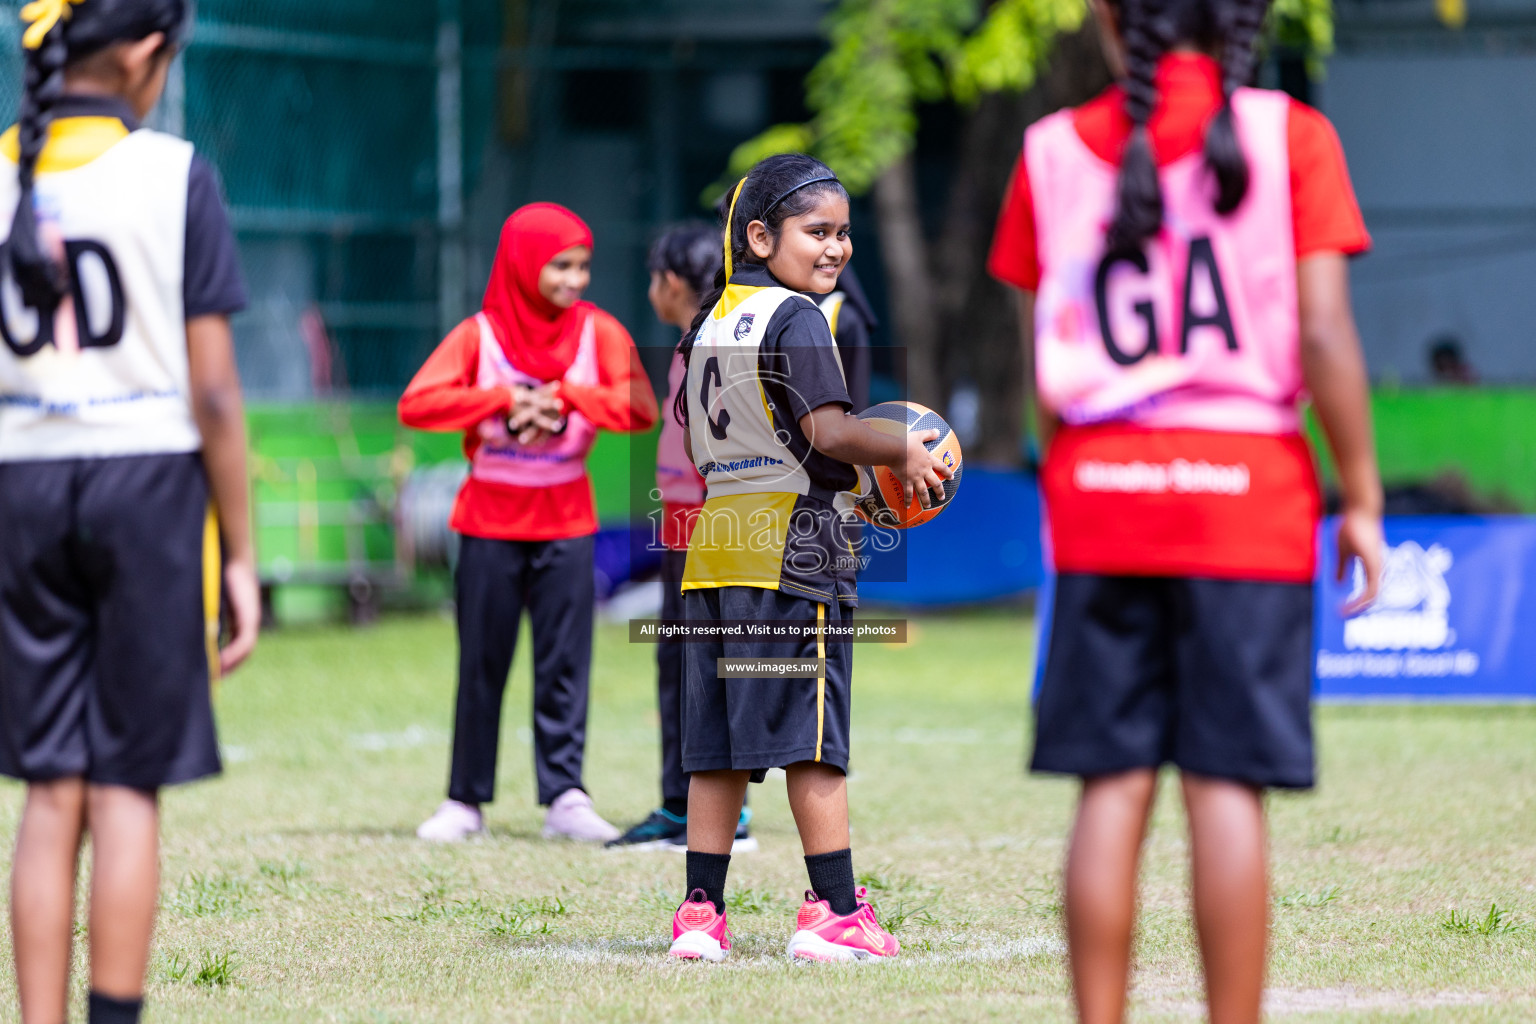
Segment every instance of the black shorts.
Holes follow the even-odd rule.
[[[90,782],[149,790],[217,773],[220,767],[210,696],[210,638],[204,568],[210,492],[199,454],[0,463],[0,773],[31,782],[79,776]]]
[[[750,638],[685,643],[684,659],[682,763],[684,772],[749,769],[760,782],[768,769],[803,762],[821,762],[847,772],[849,750],[852,644],[847,638],[823,640],[824,674],[817,678],[754,677],[719,679],[718,658],[818,658],[818,640],[813,636],[793,643],[772,643]],[[687,590],[683,595],[686,619],[716,622],[767,620],[805,623],[823,621],[830,626],[846,623],[849,612],[836,601],[825,604],[784,592],[743,586]]]
[[[1311,721],[1311,647],[1313,595],[1310,585],[1174,578],[1149,578],[1064,574],[1057,579],[1045,667],[1036,710],[1036,741],[1031,767],[1034,771],[1092,776],[1171,764],[1187,772],[1264,787],[1306,789],[1315,782]]]

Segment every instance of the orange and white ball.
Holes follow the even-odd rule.
[[[862,518],[880,527],[902,529],[928,522],[944,510],[957,494],[962,470],[962,454],[959,442],[949,425],[939,414],[918,403],[899,401],[880,403],[859,414],[859,418],[873,429],[894,435],[938,429],[939,437],[924,443],[926,448],[941,459],[953,475],[943,481],[942,492],[930,489],[931,506],[925,509],[916,494],[910,504],[904,502],[903,487],[895,473],[885,466],[859,467],[861,481],[855,509]]]

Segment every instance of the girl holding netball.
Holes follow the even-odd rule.
[[[1030,128],[995,240],[990,268],[1032,300],[1033,348],[1042,425],[1049,445],[1042,475],[1058,581],[1035,730],[1034,770],[1080,776],[1083,787],[1065,871],[1065,910],[1075,996],[1081,1019],[1092,1024],[1122,1020],[1131,959],[1137,862],[1161,764],[1178,766],[1189,820],[1195,915],[1211,1018],[1217,1024],[1258,1021],[1264,976],[1268,900],[1263,793],[1269,788],[1309,789],[1315,776],[1309,702],[1314,536],[1321,503],[1297,405],[1308,393],[1338,464],[1344,507],[1338,539],[1341,565],[1358,558],[1366,583],[1355,610],[1374,597],[1382,565],[1381,493],[1371,435],[1366,372],[1348,301],[1346,257],[1369,247],[1337,139],[1323,116],[1281,95],[1247,88],[1265,0],[1106,0],[1094,6],[1119,84],[1084,106],[1049,116]]]
[[[681,695],[684,642],[674,637],[657,644],[658,687],[662,763],[661,776],[662,804],[608,846],[635,849],[686,848],[688,775],[681,768]],[[658,319],[687,333],[704,294],[710,290],[722,260],[719,229],[703,223],[688,223],[667,230],[652,244],[647,261],[650,278],[648,298]],[[684,617],[680,587],[690,533],[704,500],[705,482],[685,453],[682,424],[670,417],[662,421],[657,454],[657,489],[663,508],[658,538],[663,550],[661,578],[663,589],[661,619],[674,620]],[[733,845],[733,852],[748,852],[757,845],[749,830],[750,810],[743,807]],[[674,402],[683,382],[685,370],[680,353],[675,353],[668,373],[669,400]]]
[[[788,947],[793,957],[826,960],[890,956],[900,949],[856,891],[849,840],[846,776],[849,748],[852,644],[824,633],[844,621],[857,600],[854,571],[833,497],[855,485],[855,464],[891,466],[910,492],[937,486],[948,471],[922,446],[934,433],[894,437],[878,433],[849,414],[851,403],[827,320],[806,294],[830,294],[852,252],[847,194],[828,167],[804,155],[782,155],[761,162],[735,187],[724,208],[725,264],[681,346],[687,377],[673,410],[687,426],[688,455],[707,482],[707,498],[691,536],[682,587],[686,618],[696,623],[778,622],[804,628],[803,639],[778,644],[742,636],[684,645],[683,770],[690,772],[686,898],[673,917],[672,957],[723,960],[730,947],[723,896],[734,834],[748,783],[775,766],[786,770],[789,801],[800,833],[811,885]],[[731,675],[721,659],[806,658],[809,676]]]
[[[513,212],[504,226],[481,311],[455,328],[420,369],[398,404],[402,423],[422,430],[465,431],[464,449],[471,466],[449,523],[462,537],[455,589],[460,651],[458,692],[448,798],[417,832],[424,839],[453,842],[484,830],[481,806],[493,799],[502,702],[523,609],[529,610],[534,646],[534,741],[538,799],[547,809],[543,835],[603,843],[620,834],[594,811],[582,778],[594,607],[593,540],[598,520],[584,462],[599,430],[644,431],[656,420],[656,404],[629,334],[612,316],[580,298],[590,282],[591,231],[575,213],[553,203],[535,203]]]
[[[11,913],[21,1019],[26,1024],[57,1024],[66,1017],[77,867],[84,833],[92,835],[89,1021],[120,1024],[139,1020],[158,892],[158,789],[218,773],[220,765],[210,701],[210,680],[237,667],[254,649],[261,615],[249,526],[245,426],[228,316],[246,302],[236,251],[214,174],[185,141],[139,127],[159,98],[191,14],[186,0],[42,0],[24,7],[26,79],[16,125],[0,139],[0,201],[8,228],[0,260],[0,543],[0,771],[28,783],[13,863]],[[233,614],[232,640],[218,650],[221,582]]]

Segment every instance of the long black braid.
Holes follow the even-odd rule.
[[[1232,96],[1236,90],[1249,84],[1253,73],[1255,43],[1262,25],[1268,0],[1230,0],[1216,5],[1217,20],[1222,40],[1223,104],[1207,129],[1205,141],[1205,160],[1217,183],[1216,210],[1223,215],[1230,214],[1239,206],[1247,192],[1250,177],[1248,165],[1238,140],[1232,114]]]
[[[1163,221],[1163,202],[1147,125],[1156,101],[1155,70],[1167,47],[1158,0],[1121,0],[1121,36],[1124,42],[1127,73],[1122,85],[1125,112],[1132,122],[1132,129],[1123,152],[1117,188],[1116,212],[1108,233],[1107,242],[1111,251],[1139,249],[1144,241],[1157,233]]]
[[[39,238],[34,199],[36,167],[47,139],[55,105],[63,97],[68,48],[65,38],[65,22],[61,20],[52,27],[36,49],[26,51],[23,92],[18,106],[18,177],[20,193],[7,246],[13,273],[26,305],[44,313],[54,311],[69,286],[68,275],[64,268],[44,246]]]
[[[35,182],[38,162],[46,145],[57,104],[64,97],[66,69],[116,43],[142,40],[157,32],[165,34],[167,54],[181,43],[191,16],[190,0],[82,0],[68,3],[34,49],[25,45],[24,87],[18,108],[18,179],[20,193],[5,251],[25,304],[47,316],[55,310],[70,287],[68,271],[43,244],[39,236],[35,204]]]
[[[747,228],[752,221],[762,221],[776,244],[784,221],[808,213],[829,194],[848,200],[848,193],[823,162],[802,154],[779,154],[759,162],[738,185],[732,188],[717,205],[721,234],[716,237],[729,246],[731,266],[763,263],[749,248]],[[701,296],[700,308],[679,347],[685,366],[689,361],[699,330],[723,295],[728,282],[726,267],[723,263],[715,274],[713,288]],[[674,417],[681,424],[687,424],[687,406],[685,389],[680,389],[674,403]],[[728,228],[729,238],[723,238]]]
[[[1204,159],[1216,182],[1215,209],[1224,216],[1235,210],[1247,192],[1250,170],[1236,134],[1230,102],[1235,89],[1249,84],[1253,71],[1254,47],[1270,0],[1109,0],[1117,14],[1125,52],[1126,74],[1121,84],[1125,111],[1133,126],[1121,160],[1115,213],[1106,238],[1110,251],[1137,250],[1162,227],[1164,208],[1147,123],[1157,100],[1155,78],[1158,62],[1174,46],[1187,43],[1221,57],[1224,104],[1207,128]]]

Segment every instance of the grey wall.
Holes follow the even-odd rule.
[[[1344,52],[1332,59],[1316,99],[1337,126],[1375,249],[1352,268],[1356,312],[1374,378],[1421,382],[1428,378],[1426,349],[1429,339],[1445,331],[1459,335],[1471,362],[1485,382],[1536,383],[1536,53],[1449,52],[1426,49],[1415,52]]]

